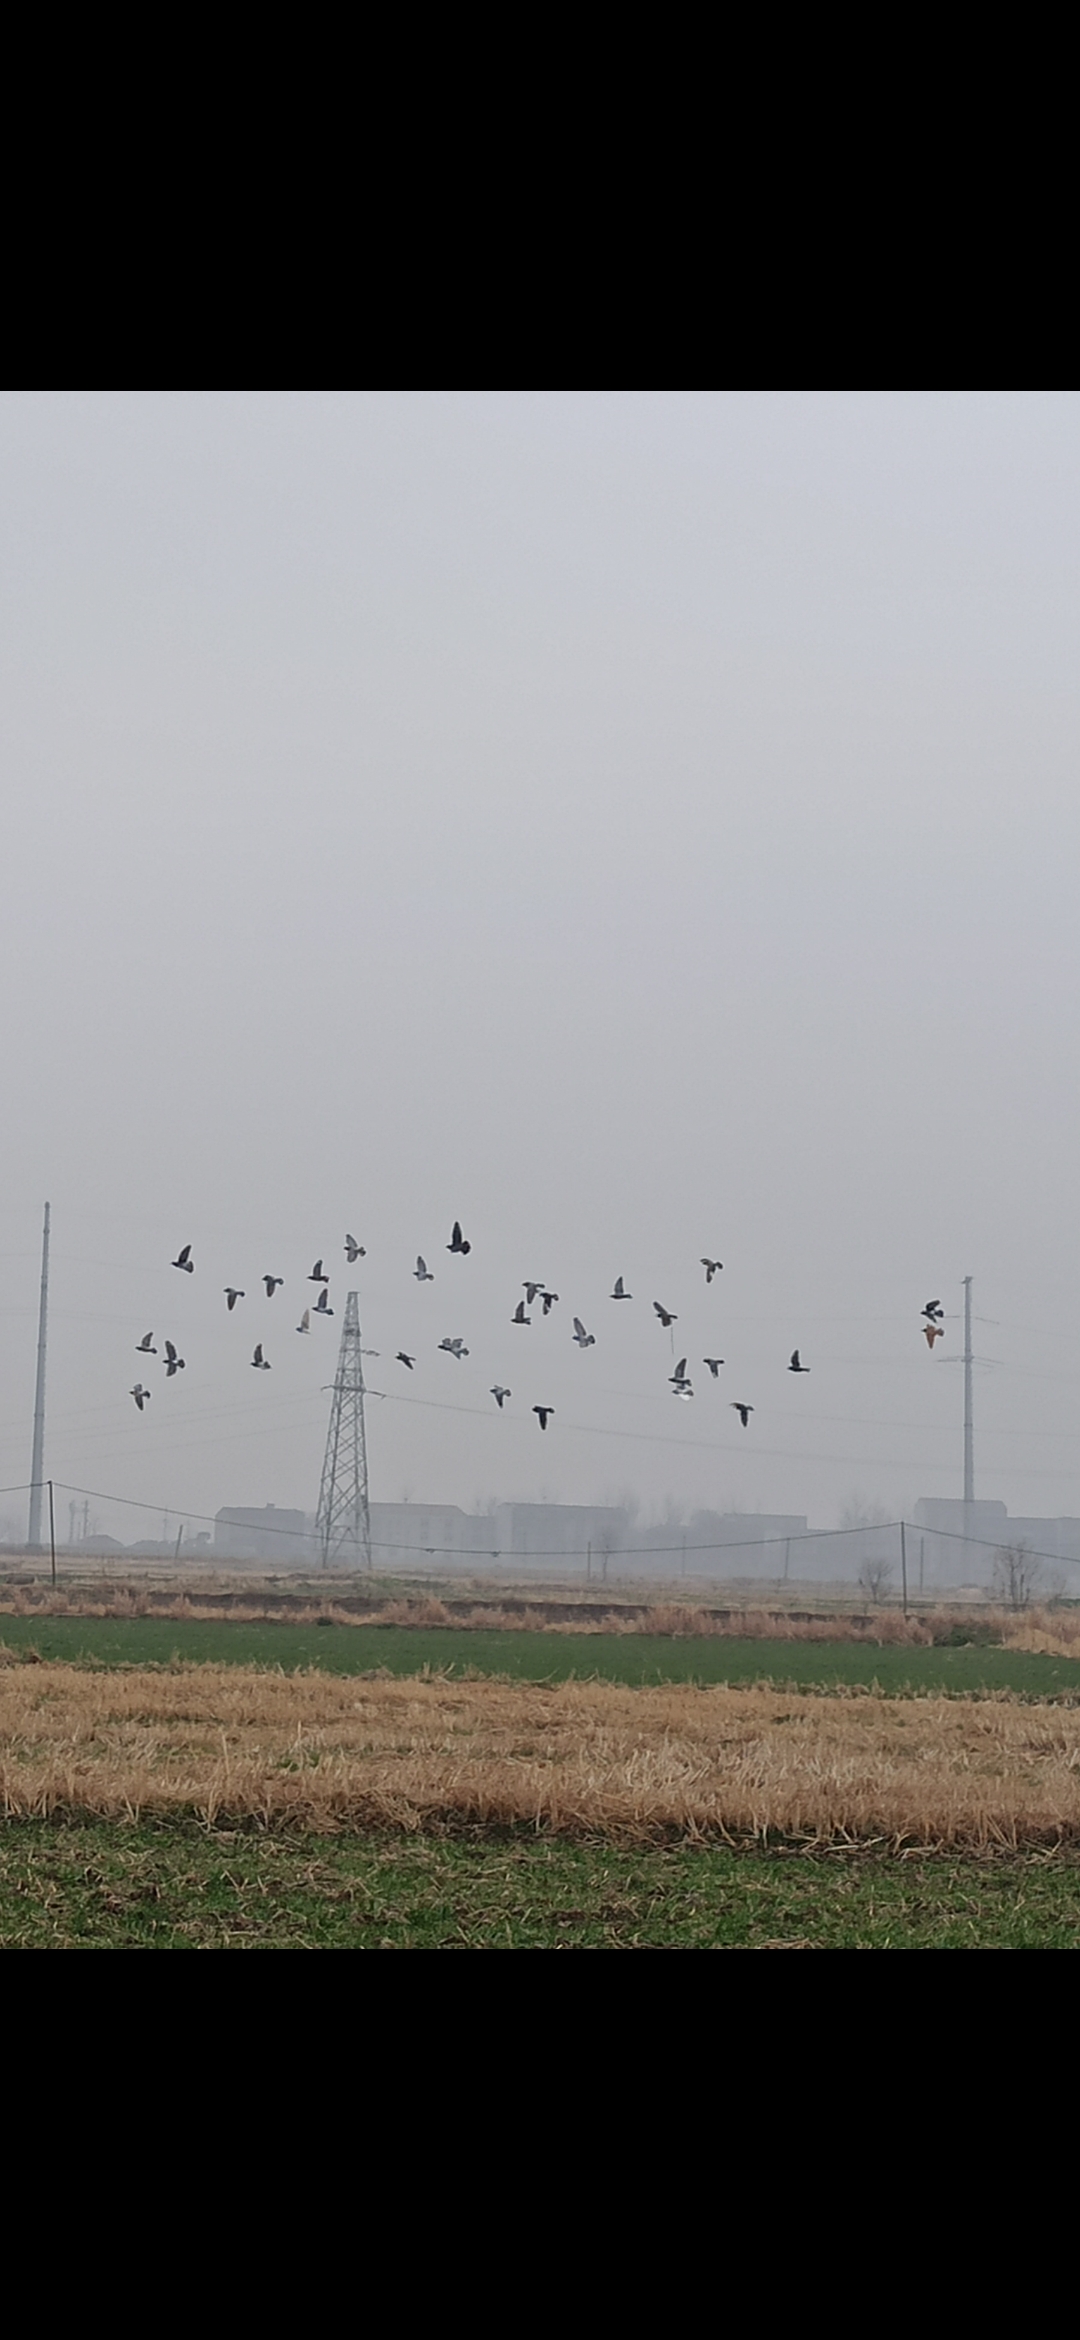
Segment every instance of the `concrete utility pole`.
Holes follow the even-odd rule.
[[[45,1391],[50,1223],[50,1205],[45,1202],[44,1213],[35,1403],[28,1527],[28,1545],[31,1550],[39,1550],[41,1546],[41,1522],[44,1482]]]

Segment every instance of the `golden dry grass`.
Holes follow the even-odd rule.
[[[762,1688],[628,1688],[600,1681],[541,1686],[486,1679],[338,1677],[318,1672],[288,1676],[227,1666],[105,1672],[60,1665],[9,1663],[0,1668],[0,1791],[7,1816],[78,1814],[120,1819],[188,1811],[205,1821],[313,1828],[511,1828],[644,1841],[678,1834],[741,1841],[772,1836],[818,1842],[883,1842],[895,1846],[1015,1847],[1080,1840],[1080,1711],[1011,1701],[806,1696]]]
[[[495,1600],[455,1595],[451,1606],[434,1594],[397,1595],[363,1611],[342,1607],[331,1594],[283,1601],[269,1589],[230,1599],[228,1609],[199,1596],[199,1589],[154,1595],[141,1585],[119,1584],[104,1588],[0,1587],[0,1616],[90,1618],[117,1621],[156,1617],[176,1622],[287,1623],[303,1628],[323,1621],[345,1627],[451,1628],[460,1631],[544,1632],[556,1635],[607,1634],[776,1640],[791,1643],[850,1643],[859,1645],[926,1647],[958,1634],[1017,1650],[1069,1657],[1080,1657],[1080,1609],[1041,1606],[1017,1613],[988,1604],[915,1608],[906,1617],[899,1608],[884,1606],[872,1613],[828,1610],[809,1615],[773,1607],[710,1607],[688,1600],[660,1600],[634,1610],[583,1600],[572,1616],[548,1617],[541,1598],[510,1609]]]

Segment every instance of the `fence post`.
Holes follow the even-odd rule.
[[[53,1481],[48,1481],[51,1564],[51,1579],[53,1590],[56,1586],[56,1559]]]
[[[906,1534],[904,1522],[901,1518],[900,1527],[903,1613],[906,1617],[908,1611],[907,1570],[906,1551]]]

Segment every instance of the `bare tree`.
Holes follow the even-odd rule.
[[[855,1489],[840,1514],[839,1527],[850,1534],[861,1530],[865,1536],[857,1581],[859,1586],[876,1605],[886,1598],[891,1588],[893,1573],[893,1559],[881,1549],[882,1537],[874,1532],[888,1526],[891,1516],[883,1505]]]
[[[893,1567],[891,1560],[883,1556],[865,1558],[858,1579],[859,1586],[876,1606],[887,1597],[892,1585]]]
[[[603,1581],[607,1581],[609,1560],[612,1553],[620,1548],[617,1531],[609,1526],[601,1529],[596,1539],[595,1549],[602,1561],[601,1576]]]
[[[994,1561],[994,1590],[1007,1606],[1016,1611],[1024,1610],[1036,1597],[1042,1578],[1042,1564],[1023,1541],[996,1550]]]

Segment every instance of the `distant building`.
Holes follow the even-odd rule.
[[[806,1547],[796,1540],[807,1536],[807,1516],[703,1512],[696,1513],[685,1526],[660,1525],[641,1531],[634,1539],[642,1560],[653,1554],[652,1573],[660,1577],[672,1573],[698,1577],[716,1575],[732,1580],[781,1581],[789,1574],[797,1577],[805,1573]]]
[[[499,1556],[509,1559],[548,1560],[574,1572],[585,1564],[590,1545],[599,1564],[616,1553],[623,1553],[631,1541],[628,1513],[615,1507],[515,1503],[500,1505],[486,1525],[491,1531],[491,1543]]]
[[[925,1497],[915,1504],[915,1521],[918,1526],[991,1542],[1007,1542],[1009,1517],[1005,1503],[994,1500],[976,1500],[966,1503],[962,1499]]]
[[[481,1542],[480,1532],[490,1523],[470,1517],[459,1506],[417,1503],[376,1503],[370,1505],[373,1568],[430,1571],[431,1567],[451,1564]]]
[[[315,1545],[311,1521],[305,1513],[269,1505],[259,1508],[224,1507],[215,1515],[214,1554],[219,1561],[260,1561],[286,1567],[309,1568],[315,1557]]]
[[[1049,1590],[1053,1579],[1063,1580],[1067,1593],[1080,1596],[1080,1519],[1068,1516],[1050,1517],[1010,1515],[1004,1503],[991,1500],[964,1501],[958,1498],[921,1498],[914,1507],[916,1536],[909,1538],[915,1553],[909,1552],[909,1582],[921,1580],[926,1590],[968,1585],[992,1588],[1000,1550],[1023,1543],[1039,1559]]]

